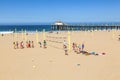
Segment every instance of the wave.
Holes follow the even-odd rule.
[[[0,34],[8,34],[15,33],[13,31],[1,31]]]

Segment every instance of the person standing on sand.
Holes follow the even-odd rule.
[[[5,34],[2,34],[2,38],[4,35]]]
[[[22,49],[22,42],[20,42],[20,49]]]
[[[78,43],[75,43],[75,47],[74,52],[77,52],[77,47],[78,49],[77,44]]]
[[[72,48],[73,46],[73,50],[75,50],[75,43],[73,43]]]
[[[46,40],[44,40],[43,44],[44,42],[44,48],[48,48],[46,46]]]
[[[17,50],[19,48],[19,44],[17,40],[16,42],[16,44]]]
[[[78,48],[80,54],[81,51],[81,45],[79,43]]]
[[[23,49],[24,48],[24,44],[22,40],[20,43],[20,48]]]
[[[24,44],[22,40],[22,48],[24,48]]]
[[[39,41],[40,47],[41,48],[42,47],[42,43],[40,42]]]
[[[64,40],[63,45],[63,49],[66,45],[67,47],[67,42]]]
[[[83,51],[85,46],[84,45],[83,43],[82,45],[82,51]]]
[[[16,44],[17,43],[13,42],[14,49],[16,49]]]
[[[68,55],[68,50],[66,44],[64,47],[65,55]]]
[[[32,40],[32,48],[34,48],[34,42]]]
[[[26,41],[26,46],[28,49],[28,41]]]
[[[31,47],[31,41],[29,41],[28,46],[30,49]]]

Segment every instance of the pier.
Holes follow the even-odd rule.
[[[82,31],[95,30],[111,30],[115,29],[116,30],[120,30],[120,25],[116,24],[78,24],[80,25],[73,24],[75,25],[70,24],[66,24],[60,21],[58,21],[52,25],[51,28],[53,30],[78,30]]]

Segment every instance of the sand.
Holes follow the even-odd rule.
[[[85,45],[85,50],[89,52],[95,52],[99,54],[103,53],[104,51],[107,55],[101,55],[97,56],[91,55],[87,56],[82,54],[77,54],[73,51],[68,52],[69,55],[65,55],[65,53],[63,49],[62,50],[63,45],[62,43],[58,43],[52,42],[47,41],[47,49],[40,48],[38,42],[37,44],[36,35],[34,34],[29,34],[26,39],[31,40],[33,40],[36,48],[13,49],[13,41],[19,41],[19,42],[23,40],[25,44],[25,40],[23,35],[19,33],[13,35],[14,34],[7,34],[2,37],[0,34],[0,80],[120,80],[120,61],[119,63],[120,57],[120,41],[118,41],[119,34],[120,36],[120,31],[109,31],[111,32],[105,31],[83,32],[84,31],[78,32],[80,31],[72,32],[71,33],[71,45],[73,41],[74,42],[77,42],[75,43],[80,44],[84,43]],[[63,42],[63,40],[67,40],[67,32],[61,32],[57,34],[56,35],[56,32],[52,33],[46,33],[46,40],[56,41]],[[43,41],[43,35],[44,34],[40,33],[38,35],[39,41]],[[64,39],[61,38],[65,37],[64,38]]]

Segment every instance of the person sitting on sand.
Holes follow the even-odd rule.
[[[34,42],[32,40],[32,48],[34,48]]]
[[[66,44],[64,47],[65,55],[68,55],[68,50]]]

